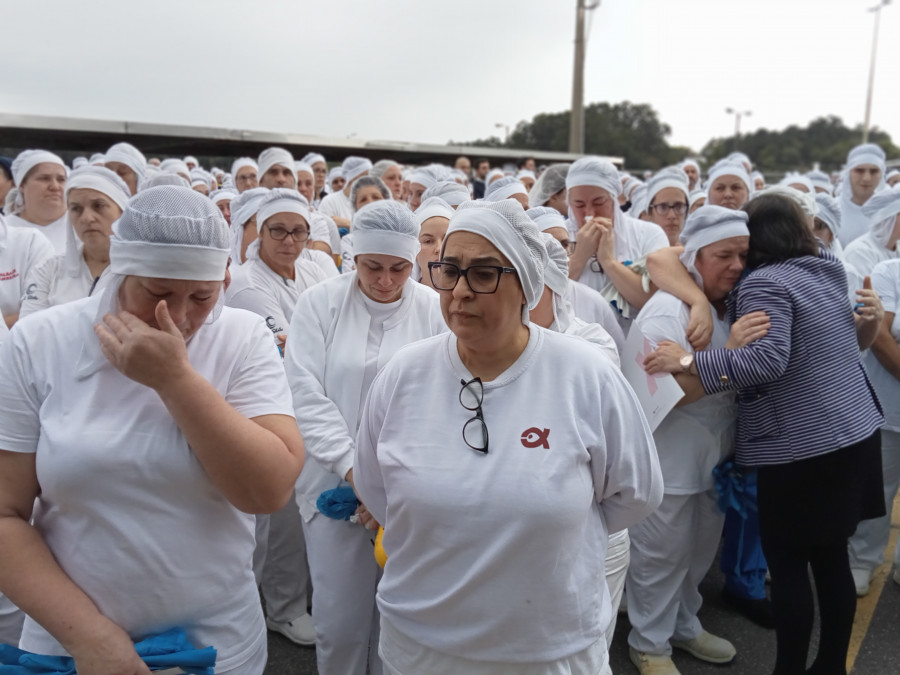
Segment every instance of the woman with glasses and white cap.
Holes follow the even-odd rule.
[[[65,184],[67,177],[67,169],[61,158],[54,154],[43,150],[26,150],[19,154],[12,163],[12,174],[17,187],[10,191],[7,197],[6,219],[9,227],[23,227],[37,230],[49,240],[57,254],[61,255],[65,253],[68,225],[64,195]]]
[[[361,409],[375,375],[403,345],[446,331],[436,293],[409,278],[418,248],[417,227],[407,206],[393,200],[380,200],[362,207],[353,220],[357,270],[314,286],[301,295],[292,317],[285,354],[285,364],[294,399],[296,416],[307,447],[308,461],[296,485],[314,591],[312,613],[315,626],[318,670],[323,675],[362,675],[382,672],[376,652],[378,621],[375,605],[375,591],[379,570],[373,555],[371,526],[375,524],[364,507],[360,507],[360,523],[325,518],[316,505],[322,492],[353,482],[352,466]]]
[[[241,157],[234,161],[231,168],[231,172],[236,190],[240,194],[247,190],[259,187],[258,174],[258,165],[254,159],[247,157]]]
[[[689,208],[689,191],[687,177],[681,169],[670,168],[662,170],[653,176],[646,184],[646,196],[648,220],[663,229],[671,246],[677,245]]]
[[[46,308],[88,296],[109,264],[109,245],[113,224],[120,217],[130,198],[128,187],[122,179],[110,170],[102,167],[86,166],[73,172],[66,184],[65,196],[70,224],[65,255],[52,257],[34,270],[26,279],[26,289],[20,313],[21,317]]]
[[[386,672],[443,674],[600,673],[607,664],[606,630],[613,610],[603,576],[608,533],[621,531],[651,512],[661,499],[662,483],[651,434],[634,394],[613,362],[585,341],[545,330],[528,321],[543,292],[546,252],[537,229],[518,204],[507,200],[494,203],[466,202],[453,214],[439,262],[429,268],[451,332],[410,346],[395,355],[374,381],[361,421],[353,470],[356,490],[372,515],[385,526],[383,544],[388,559],[377,592],[382,627],[380,649]]]
[[[869,143],[854,147],[848,154],[847,161],[841,176],[839,199],[843,223],[840,241],[845,250],[852,241],[867,234],[870,229],[871,221],[863,209],[872,196],[885,188],[886,154],[878,145]]]
[[[570,215],[578,227],[575,251],[570,258],[570,278],[585,284],[600,292],[613,304],[620,316],[620,324],[626,333],[630,320],[652,294],[652,289],[644,287],[645,277],[632,268],[650,253],[668,245],[666,235],[658,226],[629,217],[618,208],[617,201],[622,189],[618,173],[612,164],[598,157],[584,157],[574,162],[567,173],[566,184]]]
[[[186,188],[162,187],[145,190],[132,199],[116,226],[110,247],[110,268],[99,294],[28,316],[0,349],[0,543],[0,589],[27,614],[20,647],[31,652],[73,656],[79,673],[144,675],[150,672],[137,655],[132,642],[169,626],[182,626],[194,646],[214,645],[218,651],[217,673],[262,675],[266,660],[266,631],[250,562],[254,547],[254,514],[275,511],[288,501],[303,461],[303,443],[296,426],[282,364],[257,316],[223,307],[223,282],[227,281],[228,233],[223,217],[209,200]]]
[[[232,282],[226,293],[226,304],[254,312],[265,318],[266,324],[283,348],[283,336],[287,331],[296,302],[305,290],[327,277],[318,264],[299,258],[310,233],[309,223],[310,219],[308,203],[295,189],[275,188],[262,197],[257,208],[256,221],[258,237],[247,249],[247,260],[232,274]]]

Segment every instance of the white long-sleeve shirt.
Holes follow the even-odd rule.
[[[399,306],[376,327],[357,282],[356,272],[328,280],[311,288],[301,296],[293,313],[285,351],[285,365],[292,392],[297,420],[306,448],[306,462],[297,484],[298,503],[304,519],[308,521],[317,514],[316,501],[322,492],[340,485],[352,466],[360,409],[365,398],[367,362],[375,355],[375,371],[379,371],[400,348],[412,342],[447,331],[436,292],[409,279],[404,286]],[[368,347],[372,340],[379,341],[377,351]]]
[[[360,424],[354,468],[354,485],[369,511],[385,528],[383,544],[388,557],[377,595],[378,608],[391,625],[416,642],[437,651],[483,661],[532,662],[550,661],[580,652],[599,640],[612,617],[609,594],[603,579],[608,534],[625,529],[650,513],[662,500],[662,480],[651,433],[634,394],[617,367],[592,344],[531,325],[529,343],[515,363],[493,381],[484,383],[483,414],[489,433],[489,453],[475,452],[464,443],[461,430],[474,413],[460,405],[461,382],[473,378],[459,357],[456,337],[450,333],[419,342],[398,352],[374,381]]]

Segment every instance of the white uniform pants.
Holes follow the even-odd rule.
[[[884,552],[888,544],[890,533],[891,517],[894,499],[900,487],[900,432],[881,429],[882,449],[882,462],[884,485],[884,495],[887,514],[882,517],[860,522],[856,531],[849,541],[850,563],[851,568],[872,571],[884,562]],[[894,563],[900,565],[900,540],[894,551]]]
[[[718,508],[714,491],[690,495],[665,495],[659,508],[644,520],[629,529],[631,540],[631,559],[627,574],[627,606],[632,629],[628,638],[629,644],[638,651],[652,654],[671,655],[670,639],[685,641],[695,638],[703,631],[697,614],[703,602],[698,587],[714,561],[725,518]]]
[[[336,520],[317,514],[308,522],[303,522],[308,548],[309,569],[313,585],[312,615],[316,633],[316,652],[319,675],[382,675],[382,664],[377,652],[379,635],[379,616],[374,602],[380,570],[375,560],[373,543],[375,532],[367,530],[358,524]]]
[[[309,573],[306,557],[306,544],[302,527],[302,521],[296,499],[292,498],[285,507],[268,516],[257,516],[257,549],[254,555],[254,570],[264,598],[267,617],[274,622],[283,623],[292,621],[307,613]]]
[[[6,643],[14,646],[18,645],[21,635],[25,614],[5,596],[0,593],[0,643]]]

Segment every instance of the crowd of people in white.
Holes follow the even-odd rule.
[[[321,675],[481,673],[538,675],[610,673],[608,654],[620,608],[628,611],[630,659],[641,674],[674,675],[673,647],[710,663],[730,663],[737,650],[700,624],[700,586],[721,547],[725,602],[777,634],[776,675],[843,673],[857,595],[864,595],[888,545],[891,505],[900,485],[900,179],[876,144],[855,147],[840,174],[790,173],[773,186],[738,152],[707,168],[690,159],[639,180],[597,156],[539,168],[528,158],[515,170],[491,169],[487,160],[413,166],[352,156],[330,169],[325,157],[272,148],[207,172],[195,157],[150,159],[125,141],[71,166],[49,150],[28,150],[0,163],[0,639],[30,653],[72,657],[81,675],[149,674],[133,643],[178,626],[193,644],[217,648],[216,674],[260,675],[266,666],[268,629],[315,650]],[[650,375],[672,374],[685,395],[653,431],[619,364],[625,340],[634,325],[655,348],[643,364]],[[816,658],[806,670],[816,593],[821,637]]]

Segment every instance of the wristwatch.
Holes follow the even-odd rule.
[[[694,362],[694,356],[691,354],[686,354],[680,358],[679,362],[683,373],[689,373],[692,366]]]

